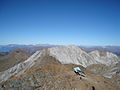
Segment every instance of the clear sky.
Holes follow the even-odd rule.
[[[0,0],[0,44],[47,44],[45,43],[54,44],[59,44],[68,45],[72,44],[79,45],[120,45],[120,1],[118,0]]]

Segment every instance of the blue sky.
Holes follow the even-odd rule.
[[[42,43],[42,44],[46,43],[53,44],[59,44],[68,45],[72,44],[79,45],[120,45],[120,1],[118,0],[0,0],[0,44],[38,44]]]

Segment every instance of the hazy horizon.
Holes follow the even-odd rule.
[[[37,46],[42,45],[40,46],[44,45],[42,46],[47,45],[45,46],[49,45],[47,46],[52,45],[65,46],[80,46],[93,47],[98,47],[96,46],[100,47],[98,46],[102,47],[111,46],[116,46],[120,47],[120,45],[90,45],[78,44],[58,44],[46,43],[47,44],[43,43],[31,44],[19,44],[15,43],[12,43],[8,44],[0,44],[1,46],[12,45],[31,45],[35,46],[39,45]]]
[[[15,44],[45,44],[43,43],[58,45],[75,45],[96,46],[120,46],[120,1],[118,0],[0,0],[0,37],[1,35],[0,41],[0,45]]]

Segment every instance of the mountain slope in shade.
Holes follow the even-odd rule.
[[[46,60],[44,59],[47,55],[49,58],[49,56],[53,58],[59,62],[63,64],[75,64],[80,65],[84,67],[86,67],[92,64],[101,64],[101,63],[106,65],[108,66],[115,62],[118,62],[119,60],[117,56],[111,53],[107,52],[106,53],[104,56],[99,53],[95,53],[93,52],[87,53],[78,47],[74,46],[68,46],[64,47],[55,47],[46,49],[39,51],[38,51],[25,61],[20,63],[9,69],[3,72],[0,72],[0,81],[5,81],[9,78],[15,76],[17,76],[23,73],[28,70],[32,67],[38,67],[42,64],[43,60]],[[101,61],[101,59],[102,58],[106,61]]]
[[[19,49],[15,49],[17,50],[12,51],[10,54],[6,55],[0,57],[0,72],[8,69],[21,62],[27,60],[25,59],[29,59],[27,58],[31,55]]]
[[[1,52],[0,51],[0,56],[5,56],[5,53]]]

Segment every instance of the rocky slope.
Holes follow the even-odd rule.
[[[19,76],[15,77],[13,77],[7,80],[7,81],[0,84],[0,89],[11,90],[119,90],[120,88],[117,88],[113,86],[110,80],[99,75],[92,74],[92,73],[88,71],[83,67],[79,65],[75,65],[69,64],[68,65],[62,64],[54,64],[50,63],[52,64],[45,64],[40,66],[36,68],[32,67],[31,69],[24,73]],[[86,76],[84,77],[80,77],[82,76],[77,75],[73,72],[73,68],[77,66],[77,67],[79,66],[86,74]],[[52,57],[51,61],[54,62],[54,60]]]
[[[118,56],[112,53],[108,52],[105,52],[96,50],[91,52],[90,51],[89,55],[92,56],[93,59],[97,61],[101,64],[104,64],[108,66],[111,65],[116,64],[119,60]]]
[[[10,53],[11,54],[1,56],[0,59],[0,72],[8,69],[19,63],[24,61],[29,58],[30,54],[25,52],[26,51],[23,51],[19,49],[15,49],[15,50]]]
[[[107,66],[102,64],[94,64],[87,67],[86,69],[94,73],[95,74],[100,75],[106,77],[110,79],[113,85],[120,88],[120,62],[117,63],[111,66]]]
[[[86,67],[92,64],[104,64],[108,66],[115,62],[118,62],[119,60],[117,56],[111,53],[107,52],[105,53],[107,54],[103,55],[97,51],[97,52],[95,51],[88,53],[78,47],[72,46],[68,46],[64,47],[55,47],[46,49],[39,51],[38,51],[25,61],[22,62],[7,70],[3,72],[0,72],[0,82],[5,81],[11,77],[20,75],[27,71],[32,67],[39,67],[42,63],[46,63],[43,61],[46,56],[49,57],[55,58],[56,61],[57,59],[57,63],[60,62],[58,63],[65,64],[72,64],[83,65],[81,66]]]

